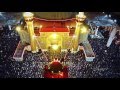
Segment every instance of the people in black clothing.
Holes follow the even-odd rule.
[[[64,58],[61,58],[60,62],[62,62],[60,63],[64,62]]]

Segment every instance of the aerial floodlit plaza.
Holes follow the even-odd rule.
[[[120,78],[120,22],[120,13],[118,12],[62,12],[0,12],[0,78]]]

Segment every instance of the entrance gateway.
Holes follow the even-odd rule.
[[[62,37],[56,33],[52,33],[47,39],[47,46],[49,55],[51,60],[55,58],[62,58],[60,56],[62,44]]]

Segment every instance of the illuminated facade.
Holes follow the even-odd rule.
[[[87,42],[89,32],[89,28],[84,22],[86,18],[86,15],[85,17],[84,12],[79,12],[79,14],[75,16],[77,17],[75,18],[60,20],[52,20],[42,19],[34,17],[33,16],[35,15],[31,14],[33,13],[27,12],[23,14],[26,24],[24,27],[24,29],[18,32],[20,35],[22,44],[27,43],[31,44],[30,45],[30,50],[34,53],[38,52],[41,48],[42,51],[48,51],[51,58],[56,58],[54,57],[60,58],[59,56],[61,52],[67,52],[68,49],[75,53],[76,52],[79,50],[79,44],[85,42]],[[26,26],[26,31],[25,29]],[[21,33],[23,34],[20,34]]]
[[[33,14],[29,15],[27,15],[31,13],[24,13],[24,17],[26,22],[27,27],[30,38],[30,43],[32,52],[36,52],[38,50],[36,49],[41,49],[47,51],[56,51],[58,50],[59,52],[63,51],[67,51],[67,49],[71,49],[72,50],[73,48],[73,51],[77,51],[78,49],[78,47],[79,43],[87,40],[87,35],[88,35],[87,31],[88,31],[86,27],[84,26],[83,22],[85,19],[86,18],[83,12],[79,13],[76,17],[76,20],[72,20],[69,22],[74,23],[76,23],[76,26],[72,26],[75,28],[74,33],[73,32],[71,36],[70,33],[70,28],[69,23],[67,27],[67,25],[66,22],[68,22],[67,20],[65,21],[58,21],[60,22],[56,21],[57,22],[53,21],[53,22],[57,23],[55,24],[54,25],[50,27],[49,23],[47,27],[44,27],[44,25],[41,25],[41,27],[37,33],[34,32],[34,25],[39,25],[39,27],[41,23],[39,23],[39,24],[35,22],[33,25],[33,21],[34,22],[33,18]],[[61,26],[59,25],[60,26],[57,25],[61,23],[66,24],[65,26]],[[40,44],[37,44],[38,43]]]

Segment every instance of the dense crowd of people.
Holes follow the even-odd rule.
[[[108,38],[100,39],[93,39],[89,38],[89,41],[92,47],[95,54],[95,58],[93,62],[87,62],[85,59],[85,57],[83,51],[80,51],[75,54],[69,52],[66,57],[65,61],[64,61],[67,66],[68,64],[69,74],[69,78],[115,78],[120,77],[120,59],[119,61],[120,55],[120,47],[114,43],[116,42],[114,41],[108,49],[106,46]],[[24,60],[21,62],[16,61],[12,58],[18,43],[20,39],[19,35],[14,30],[6,31],[8,32],[3,32],[0,37],[0,77],[3,78],[44,78],[43,75],[44,66],[49,63],[49,59],[47,62],[46,57],[47,57],[48,59],[49,55],[47,52],[41,53],[36,53],[34,54],[30,52],[26,51],[24,55]],[[65,52],[64,52],[61,54],[62,58],[65,54]]]
[[[69,77],[72,78],[94,78],[94,77],[98,78],[103,77],[101,78],[119,77],[120,75],[120,71],[119,67],[120,63],[119,58],[119,50],[117,46],[113,42],[110,48],[106,48],[107,39],[91,39],[93,40],[89,40],[95,53],[96,57],[93,62],[87,62],[85,59],[83,51],[79,51],[79,52],[75,54],[69,53],[65,61],[69,68]],[[46,66],[46,59],[42,53],[39,53],[33,54],[30,52],[25,52],[24,59],[24,61],[20,62],[15,61],[12,57],[13,54],[19,41],[19,36],[13,31],[9,31],[8,33],[4,33],[1,35],[0,42],[0,55],[1,59],[0,64],[0,77],[4,77],[23,78],[43,78],[43,69],[45,64]],[[48,53],[47,52],[43,53],[47,56],[48,56]],[[62,56],[66,55],[65,54],[64,52]]]
[[[106,39],[100,39],[102,40],[95,39],[97,40],[93,39],[95,40],[89,40],[95,53],[95,57],[96,57],[93,62],[87,62],[85,59],[83,51],[79,52],[75,55],[74,54],[70,54],[70,56],[68,56],[68,57],[71,62],[71,64],[69,64],[69,77],[74,78],[72,77],[79,78],[112,78],[119,77],[120,75],[120,68],[119,70],[120,60],[119,62],[120,55],[118,55],[120,51],[120,50],[114,43],[114,41],[109,49],[108,47],[107,49],[106,45],[107,41]]]

